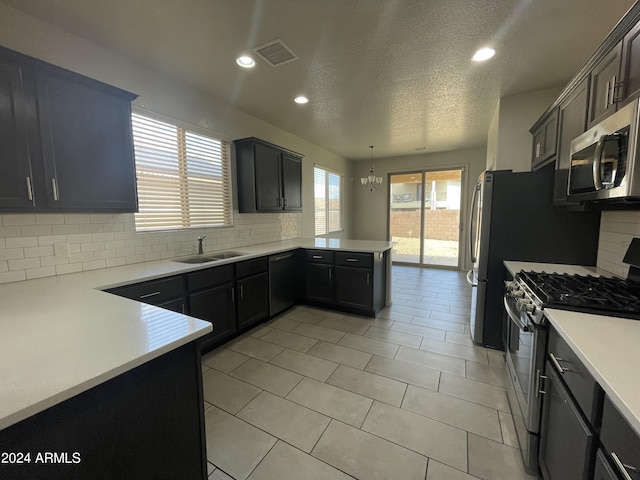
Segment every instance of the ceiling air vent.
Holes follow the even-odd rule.
[[[299,57],[291,51],[291,49],[284,44],[279,38],[273,41],[258,47],[253,48],[252,50],[259,55],[272,66],[275,67],[297,60]]]

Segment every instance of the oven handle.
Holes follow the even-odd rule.
[[[504,294],[503,299],[504,307],[511,320],[517,325],[519,329],[523,330],[525,332],[531,331],[531,326],[526,324],[522,322],[519,315],[515,313],[508,303],[507,296]]]

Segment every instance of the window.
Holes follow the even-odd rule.
[[[133,113],[132,121],[139,205],[139,212],[135,214],[136,231],[143,231],[232,225],[231,193],[227,142],[197,133],[181,127]]]
[[[315,235],[322,235],[342,231],[342,192],[343,180],[341,175],[316,166],[314,169],[314,186],[315,208]]]

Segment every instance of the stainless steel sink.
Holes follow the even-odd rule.
[[[199,256],[188,257],[184,258],[173,259],[174,262],[190,264],[196,264],[209,262],[218,261],[222,258],[207,256],[197,255]]]
[[[189,257],[173,259],[174,262],[190,264],[196,264],[219,261],[222,260],[236,257],[246,255],[245,253],[239,252],[229,251],[221,252],[204,255],[198,255]]]
[[[221,259],[226,259],[246,255],[245,253],[239,252],[229,251],[224,252],[214,253],[210,255],[212,258]]]

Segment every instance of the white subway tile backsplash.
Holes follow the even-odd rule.
[[[3,215],[2,224],[5,226],[14,226],[35,225],[35,214],[7,214]]]
[[[0,260],[6,260],[19,259],[24,258],[24,253],[23,248],[6,248],[0,250]]]
[[[10,249],[10,248],[33,247],[38,246],[38,241],[37,237],[14,237],[10,238],[6,238],[5,241],[6,248]]]
[[[24,254],[25,258],[38,257],[43,257],[50,256],[54,254],[54,247],[50,245],[48,246],[44,246],[32,247],[24,248]]]
[[[53,276],[56,274],[56,270],[54,266],[43,267],[30,269],[26,269],[26,279],[32,279]]]
[[[79,232],[78,224],[68,224],[70,225],[64,224],[66,225],[52,225],[52,235],[59,235],[78,234]]]
[[[82,270],[84,271],[95,270],[103,268],[106,268],[106,263],[104,259],[100,259],[102,260],[96,260],[84,262],[82,264]]]
[[[83,224],[90,223],[90,216],[87,214],[64,214],[65,222],[65,224]]]
[[[36,225],[60,225],[65,223],[64,214],[35,214],[35,221]]]
[[[58,265],[55,267],[56,271],[56,275],[61,275],[65,274],[81,272],[82,270],[82,263],[71,263],[73,264],[68,264]]]
[[[598,250],[597,266],[602,269],[625,278],[628,274],[629,266],[621,262],[633,238],[640,237],[640,211],[606,211],[602,213],[600,231]]]
[[[16,259],[8,261],[8,266],[10,271],[15,270],[24,270],[33,268],[37,268],[41,266],[40,260],[39,256],[34,258]]]
[[[49,225],[41,225],[39,226],[24,226],[20,227],[20,232],[21,236],[37,236],[52,235],[52,227]]]
[[[20,214],[0,215],[0,283],[71,273],[194,254],[197,250],[197,237],[205,234],[204,251],[209,252],[238,248],[253,244],[299,237],[301,233],[301,214],[239,214],[235,211],[233,227],[213,228],[200,228],[177,231],[135,233],[134,214]],[[59,243],[68,243],[69,257],[55,257],[54,246]]]
[[[26,270],[19,270],[17,271],[9,271],[0,273],[0,284],[25,280],[26,278]]]

